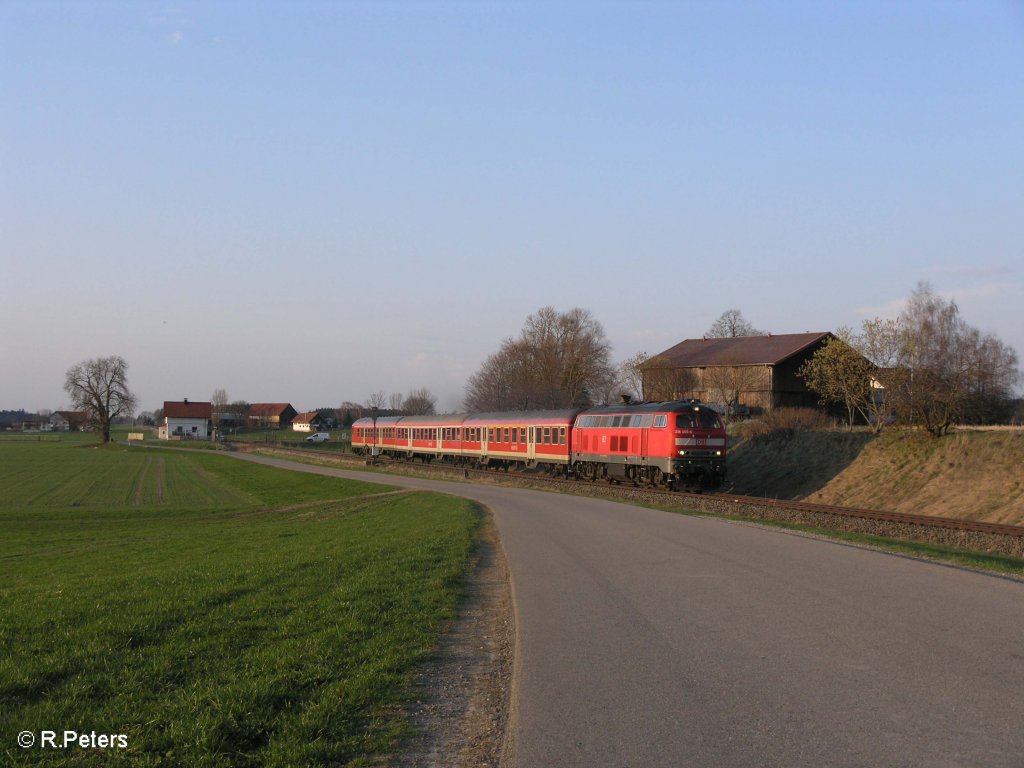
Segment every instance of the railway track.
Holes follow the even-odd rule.
[[[926,515],[919,515],[714,492],[700,493],[598,481],[576,480],[550,476],[539,471],[521,472],[464,468],[450,465],[377,458],[372,463],[378,467],[436,477],[474,479],[505,484],[547,488],[566,492],[666,506],[694,509],[749,518],[776,520],[871,534],[885,537],[929,542],[993,554],[1024,558],[1024,527]],[[366,466],[372,462],[352,454],[330,453],[291,448],[276,448],[273,452],[311,458],[329,458],[332,463]]]

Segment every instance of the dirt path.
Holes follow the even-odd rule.
[[[441,767],[447,768],[496,767],[502,762],[508,720],[515,633],[510,583],[505,556],[492,521],[488,518],[475,554],[476,559],[458,619],[446,635],[436,657],[419,672],[415,681],[417,697],[409,718],[419,733],[402,746],[402,754],[388,759],[385,764],[402,768]]]

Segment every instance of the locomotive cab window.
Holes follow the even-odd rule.
[[[676,423],[677,429],[693,429],[699,427],[699,419],[697,414],[682,413],[677,414]]]
[[[699,411],[701,427],[705,429],[721,429],[722,427],[720,420],[717,414],[711,411],[705,410]]]

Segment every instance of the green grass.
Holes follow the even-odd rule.
[[[250,766],[269,765],[364,765],[393,750],[408,727],[401,715],[413,668],[433,651],[443,622],[453,617],[481,513],[468,502],[431,494],[389,493],[393,488],[273,469],[210,454],[0,442],[0,713],[0,763],[16,765]],[[18,749],[20,731],[66,730],[127,735],[127,749]]]

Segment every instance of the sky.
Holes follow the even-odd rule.
[[[459,410],[467,378],[540,307],[587,308],[603,326],[617,361],[703,335],[722,312],[735,307],[756,327],[775,333],[828,331],[895,314],[921,280],[957,303],[965,321],[1024,352],[1024,0],[561,2],[62,2],[0,0],[0,402],[0,409],[62,409],[64,372],[81,360],[117,354],[126,359],[140,410],[155,410],[166,400],[208,400],[216,388],[248,402],[289,402],[300,411],[428,387],[442,410]]]

